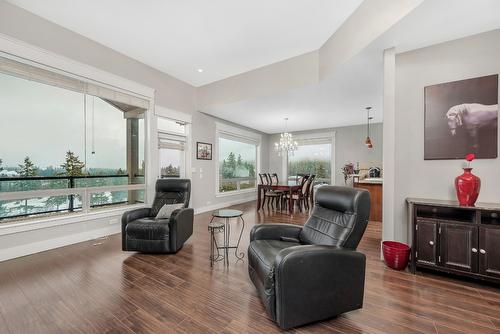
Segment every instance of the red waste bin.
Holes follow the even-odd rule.
[[[409,261],[410,251],[410,247],[406,244],[394,241],[383,241],[382,246],[383,256],[386,264],[391,268],[398,270],[404,270],[407,266]]]

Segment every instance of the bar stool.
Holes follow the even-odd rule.
[[[210,233],[211,242],[210,245],[210,257],[209,255],[210,262],[210,266],[213,267],[213,263],[221,260],[224,259],[224,256],[220,254],[219,249],[215,236],[216,233],[220,233],[225,232],[225,227],[224,223],[211,221],[208,225],[208,229]],[[215,250],[217,250],[217,256],[215,256]]]

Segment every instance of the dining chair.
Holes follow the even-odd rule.
[[[267,199],[267,206],[269,209],[270,203],[273,208],[274,208],[274,203],[277,199],[281,200],[281,197],[279,193],[274,191],[271,189],[265,189],[264,193],[264,197],[260,208],[264,208]],[[271,177],[271,174],[267,173],[259,173],[259,177],[262,185],[272,185],[273,181]]]
[[[303,198],[303,203],[306,209],[308,210],[310,209],[310,205],[308,204],[312,203],[313,197],[313,189],[316,176],[316,175],[312,174],[308,179],[307,184],[307,188]]]
[[[259,173],[259,176],[261,184],[266,185],[270,184],[269,183],[269,180],[267,174],[265,173]]]
[[[273,209],[281,209],[281,205],[282,199],[284,192],[280,190],[278,190],[270,189],[265,192],[264,199],[264,203],[266,198],[268,199],[267,206],[269,209],[270,204]],[[277,173],[272,173],[274,174],[267,173],[267,178],[269,181],[268,185],[278,185],[279,183],[279,179]]]
[[[310,174],[305,174],[299,179],[300,183],[300,187],[298,191],[292,194],[292,208],[297,202],[300,211],[302,212],[302,203],[304,200],[304,194],[306,193],[308,186],[308,181],[310,177]],[[290,198],[290,194],[286,193],[285,193],[283,197],[283,201],[284,201],[286,207]]]

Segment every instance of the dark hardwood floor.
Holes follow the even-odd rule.
[[[194,235],[177,255],[145,255],[121,251],[120,235],[114,235],[104,240],[83,243],[0,263],[0,333],[258,333],[279,333],[279,329],[267,316],[247,273],[247,260],[236,262],[233,257],[229,268],[224,268],[220,262],[211,270],[208,262],[209,240],[207,225],[210,213],[196,216]],[[293,333],[500,333],[500,289],[432,274],[413,275],[388,269],[379,258],[380,224],[371,222],[359,248],[368,257],[364,309],[348,313],[332,320],[295,329]],[[284,214],[255,212],[255,203],[235,206],[245,211],[246,223],[242,246],[246,252],[250,228],[255,224],[270,222],[303,224],[307,214],[297,214],[292,218]],[[234,225],[232,237],[236,236]]]

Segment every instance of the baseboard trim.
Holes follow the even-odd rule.
[[[250,202],[256,200],[255,196],[250,196],[252,197],[241,198],[236,200],[228,201],[207,206],[196,208],[194,210],[195,214],[198,214],[207,212],[227,207],[234,205]]]
[[[0,262],[12,259],[46,251],[74,244],[91,240],[119,233],[121,232],[121,224],[113,224],[111,225],[89,230],[79,233],[69,234],[56,238],[42,240],[9,248],[2,249],[0,253]],[[250,196],[207,206],[195,208],[195,214],[203,213],[223,208],[256,200],[254,196]],[[24,233],[27,231],[19,232],[20,233]],[[87,222],[79,222],[84,224]]]

